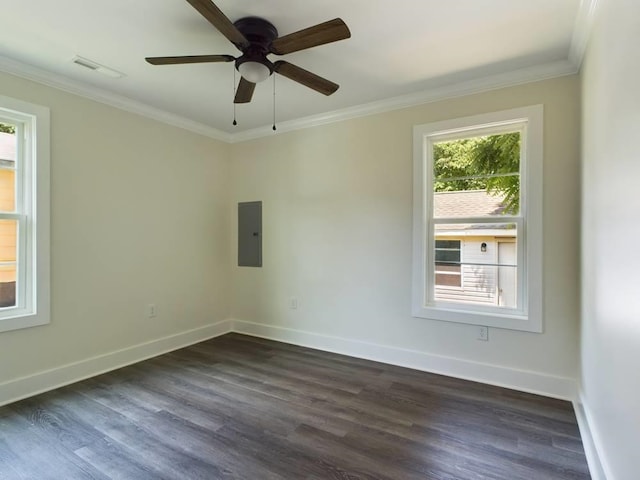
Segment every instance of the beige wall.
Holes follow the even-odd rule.
[[[235,144],[232,153],[233,202],[263,200],[263,269],[233,267],[234,290],[233,317],[243,320],[374,343],[575,379],[578,353],[579,272],[579,82],[576,75],[459,98]],[[475,327],[411,317],[412,181],[412,129],[413,125],[535,104],[545,104],[544,184],[544,334],[492,329],[489,342],[477,342]],[[299,298],[298,310],[289,310],[287,300],[292,296]]]
[[[595,22],[582,73],[583,117],[583,171],[582,338],[582,385],[584,406],[590,418],[590,426],[608,480],[632,480],[638,478],[640,434],[640,282],[637,274],[640,264],[640,254],[633,241],[640,236],[640,193],[638,189],[640,174],[640,155],[638,151],[638,136],[640,132],[640,60],[635,47],[640,39],[640,3],[635,0],[607,0],[599,3]]]
[[[229,317],[229,189],[229,145],[12,76],[0,74],[0,92],[5,95],[49,107],[51,111],[51,173],[52,319],[50,325],[0,333],[0,383],[209,324]],[[158,315],[153,321],[145,317],[145,305],[156,302]]]
[[[231,317],[264,324],[329,335],[561,377],[575,378],[577,367],[579,169],[578,164],[579,83],[577,77],[568,77],[470,96],[229,145],[8,75],[0,75],[2,94],[50,107],[52,130],[52,324],[0,334],[0,383],[185,331]],[[545,245],[545,334],[492,329],[489,342],[477,342],[475,327],[415,318],[410,316],[412,220],[412,125],[540,103],[545,105]],[[264,268],[235,268],[236,202],[253,200],[264,201]],[[158,317],[149,321],[144,310],[147,303],[157,303]],[[287,300],[293,295],[299,298],[299,309],[290,311]]]

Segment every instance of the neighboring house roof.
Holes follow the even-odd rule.
[[[0,160],[4,160],[15,161],[16,157],[16,146],[15,135],[8,133],[0,132]]]
[[[503,214],[505,208],[503,201],[503,197],[490,194],[483,190],[474,190],[472,191],[440,192],[434,193],[435,217],[480,217]]]
[[[495,216],[498,220],[505,210],[503,202],[504,197],[491,194],[482,189],[472,191],[440,192],[434,193],[434,213],[436,218],[443,218],[486,217]],[[497,236],[514,235],[514,225],[502,223],[478,223],[474,224],[442,224],[436,226],[436,234],[440,236],[451,235],[468,235],[474,233],[478,236],[478,231],[482,231],[482,235]]]

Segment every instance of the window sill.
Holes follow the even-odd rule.
[[[0,319],[0,332],[3,332],[45,325],[50,323],[50,319],[47,315],[30,313],[26,312],[21,314],[15,311],[15,314],[10,317]]]
[[[413,307],[412,316],[421,318],[467,324],[538,333],[542,333],[542,323],[541,318],[532,318],[532,316],[513,310],[499,312],[494,309],[485,311],[474,309],[456,308],[456,306],[421,306],[423,307]]]

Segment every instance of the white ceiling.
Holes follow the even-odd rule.
[[[431,90],[501,74],[569,62],[575,28],[579,23],[580,0],[326,0],[318,1],[282,0],[215,0],[216,5],[233,21],[245,16],[259,16],[273,22],[281,36],[336,17],[343,18],[353,34],[350,39],[283,56],[286,60],[340,84],[340,88],[333,96],[327,97],[280,76],[276,78],[278,123],[341,110],[404,95]],[[40,76],[51,73],[74,84],[95,87],[226,133],[236,133],[271,125],[273,96],[271,79],[258,85],[251,104],[237,106],[238,127],[233,127],[233,63],[162,66],[152,66],[143,61],[146,56],[217,54],[239,54],[234,46],[184,0],[117,0],[99,1],[77,0],[0,0],[0,56],[37,69]],[[123,78],[113,79],[82,68],[70,62],[77,54],[126,74]]]

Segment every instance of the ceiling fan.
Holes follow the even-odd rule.
[[[338,89],[339,85],[293,64],[280,60],[272,62],[266,57],[270,54],[282,55],[349,38],[351,34],[346,24],[338,18],[280,37],[275,26],[265,19],[254,17],[244,17],[232,23],[211,0],[186,0],[190,4],[242,52],[242,56],[222,55],[172,56],[166,57],[147,57],[146,61],[153,65],[165,65],[214,62],[235,62],[235,67],[242,76],[236,92],[234,103],[247,103],[251,101],[256,84],[265,80],[275,72],[325,95],[331,95]]]

